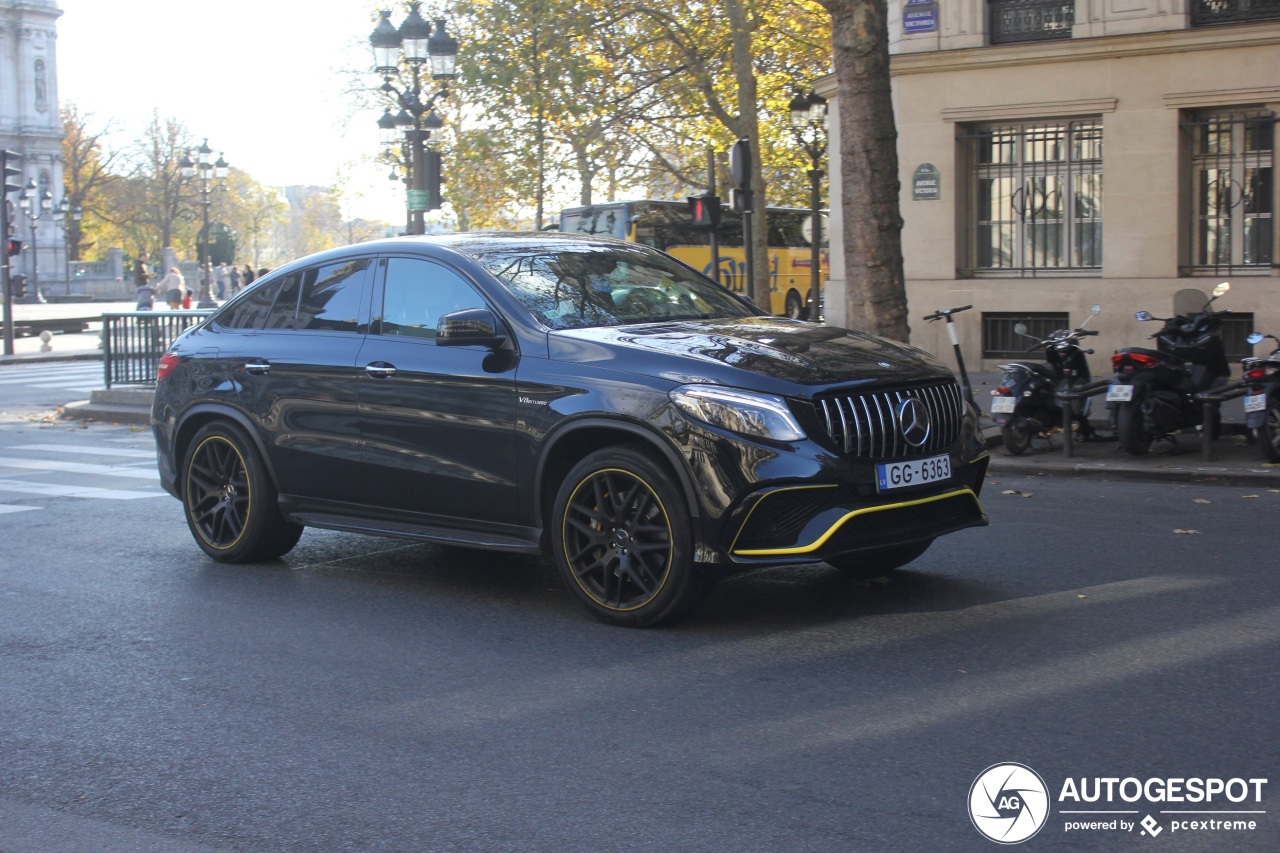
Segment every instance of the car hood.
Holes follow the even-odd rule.
[[[549,355],[557,360],[596,364],[633,373],[660,376],[679,382],[713,382],[735,386],[748,386],[780,393],[796,393],[786,385],[816,386],[858,384],[894,384],[952,376],[950,371],[924,350],[867,334],[824,325],[769,317],[750,317],[727,320],[696,320],[560,331],[550,334]]]

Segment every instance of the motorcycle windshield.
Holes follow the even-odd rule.
[[[1173,299],[1173,310],[1175,315],[1186,317],[1200,313],[1204,311],[1210,300],[1209,296],[1199,289],[1187,288],[1176,292]]]

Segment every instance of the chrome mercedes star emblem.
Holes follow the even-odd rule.
[[[900,403],[897,413],[900,426],[904,440],[910,445],[917,448],[923,446],[928,439],[931,431],[931,419],[927,406],[916,398],[907,398]]]

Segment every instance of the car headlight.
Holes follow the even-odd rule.
[[[685,385],[672,390],[669,396],[673,403],[686,415],[707,424],[747,436],[783,441],[796,441],[807,437],[790,411],[784,399],[775,395],[763,394],[708,385]]]

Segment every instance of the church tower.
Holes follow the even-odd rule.
[[[40,211],[40,202],[47,192],[53,206],[64,198],[62,143],[63,134],[57,88],[56,22],[62,11],[54,0],[0,0],[0,147],[20,153],[23,186],[34,186],[29,213],[42,213],[35,221],[21,209],[16,214],[18,237],[24,244],[21,258],[12,258],[12,271],[27,275],[29,293],[36,291],[32,284],[64,280],[66,264],[64,238],[50,211]],[[17,204],[16,192],[8,199]]]

